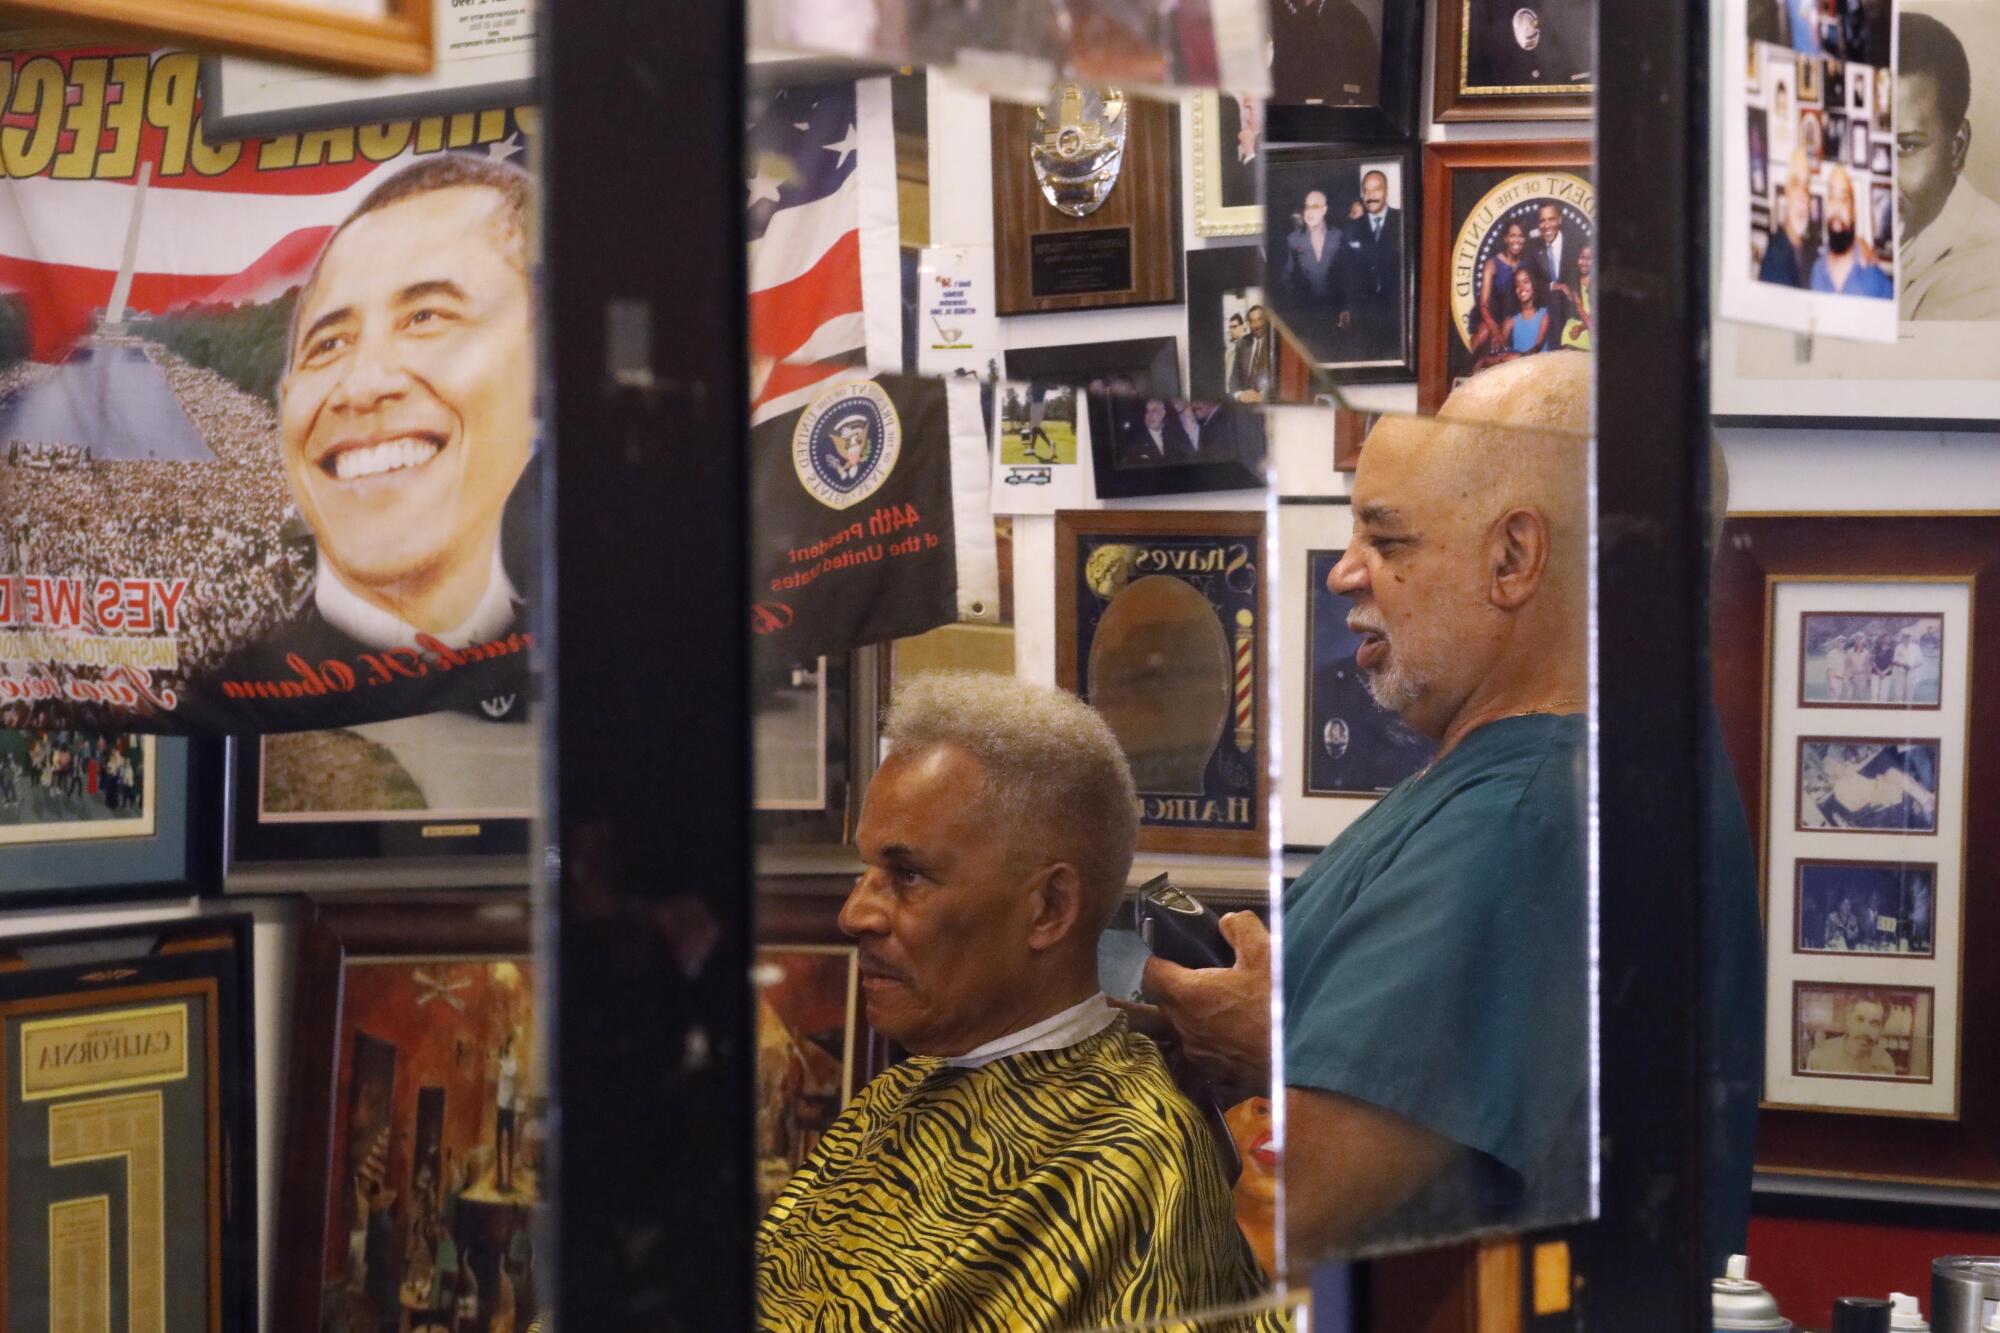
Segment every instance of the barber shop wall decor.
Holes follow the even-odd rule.
[[[91,730],[53,732],[0,730],[0,906],[193,893],[206,886],[214,874],[220,742]]]
[[[1267,852],[1264,537],[1262,512],[1063,511],[1057,514],[1057,679],[1102,712],[1126,751],[1141,798],[1141,849],[1259,856]]]
[[[139,1328],[247,1333],[258,1327],[254,1064],[249,916],[229,916],[0,941],[0,1050],[5,1074],[0,1106],[0,1326],[11,1330]]]
[[[1759,846],[1766,929],[1766,1062],[1758,1164],[1765,1171],[2000,1185],[2000,1071],[1971,1036],[1998,1021],[1991,961],[1976,944],[2000,928],[2000,829],[1977,815],[1986,800],[1976,784],[2000,764],[2000,546],[2000,520],[1986,515],[1797,515],[1732,519],[1717,559],[1715,647],[1718,713]]]
[[[1588,119],[1594,85],[1595,10],[1588,0],[1438,0],[1432,117],[1439,121],[1485,120]]]

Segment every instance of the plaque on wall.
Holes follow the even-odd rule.
[[[0,1251],[0,1327],[12,1329],[190,1329],[244,1333],[256,1326],[252,1058],[248,986],[249,917],[224,917],[154,926],[9,940],[0,950],[0,1146]]]
[[[1061,512],[1057,514],[1057,679],[1099,709],[1125,749],[1141,801],[1141,850],[1262,856],[1267,850],[1264,672],[1263,516],[1262,512]]]
[[[1177,120],[1171,106],[1127,98],[1117,90],[1062,84],[1041,108],[994,103],[991,119],[994,178],[997,308],[1001,315],[1178,302],[1181,298]]]

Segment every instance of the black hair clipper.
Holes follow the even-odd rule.
[[[1236,956],[1221,932],[1219,918],[1214,911],[1170,884],[1169,876],[1163,873],[1144,883],[1137,891],[1136,913],[1139,932],[1152,954],[1185,967],[1200,969],[1232,966]]]

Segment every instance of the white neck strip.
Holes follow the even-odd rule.
[[[1062,1049],[1076,1044],[1102,1031],[1116,1019],[1117,1014],[1101,990],[1087,999],[1031,1026],[1001,1037],[962,1055],[945,1058],[944,1065],[957,1068],[977,1068],[1012,1055]]]

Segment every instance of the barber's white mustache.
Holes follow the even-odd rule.
[[[1387,640],[1389,636],[1386,626],[1377,624],[1370,620],[1351,614],[1345,622],[1348,629],[1352,633],[1373,635]]]

